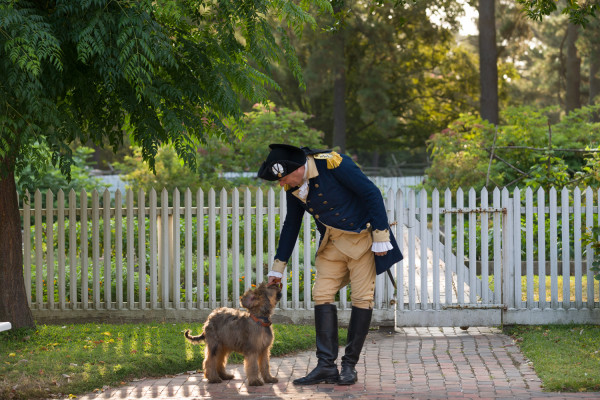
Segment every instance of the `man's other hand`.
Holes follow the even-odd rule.
[[[276,286],[280,292],[282,289],[282,287],[281,278],[280,278],[273,276],[269,276],[268,279],[268,286]]]

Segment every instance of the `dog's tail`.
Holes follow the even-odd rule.
[[[184,333],[185,338],[190,342],[195,344],[201,342],[205,340],[205,336],[203,332],[201,335],[195,336],[194,336],[190,334],[190,330],[186,330]]]

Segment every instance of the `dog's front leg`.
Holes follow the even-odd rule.
[[[265,383],[277,383],[278,379],[270,374],[270,369],[269,358],[270,360],[268,349],[264,353],[260,354],[259,359],[259,366],[261,374]]]
[[[245,354],[244,364],[249,386],[260,386],[264,383],[259,379],[258,355],[256,354]]]

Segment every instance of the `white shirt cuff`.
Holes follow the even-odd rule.
[[[273,276],[277,278],[283,278],[283,274],[276,271],[273,271],[273,270],[268,273],[267,277]]]
[[[387,242],[373,242],[372,247],[372,251],[375,252],[385,252],[393,249],[393,247],[389,241]]]

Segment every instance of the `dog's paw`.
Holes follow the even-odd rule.
[[[257,379],[255,380],[253,380],[249,381],[248,385],[251,386],[262,386],[263,384],[263,382],[261,380]]]
[[[220,377],[224,380],[230,380],[234,378],[234,375],[232,374],[222,373],[224,374],[220,374]]]
[[[212,384],[219,383],[223,382],[222,381],[222,379],[218,378],[211,378],[213,379],[208,379],[208,382]]]
[[[271,377],[273,376],[265,378],[264,379],[265,383],[277,383],[278,381],[279,380],[275,377]]]

